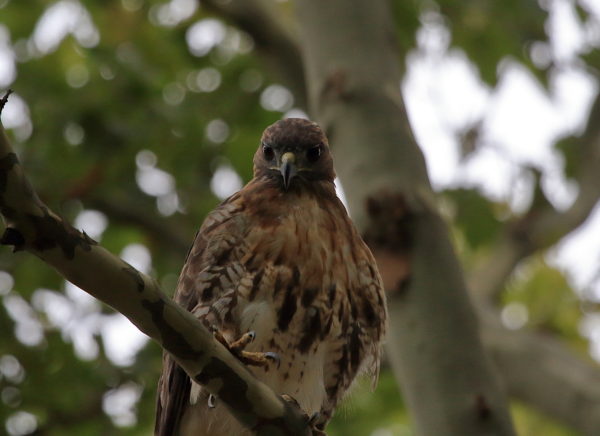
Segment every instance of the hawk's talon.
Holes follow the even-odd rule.
[[[213,324],[209,328],[215,338],[216,339],[224,346],[228,349],[230,349],[230,345],[226,338],[223,335],[217,326]]]
[[[208,407],[211,409],[216,407],[215,401],[216,403],[216,398],[213,394],[209,394],[208,399]]]
[[[312,436],[326,436],[326,434],[324,430],[325,423],[319,421],[323,416],[320,412],[316,412],[309,418],[308,423],[312,431]]]
[[[287,394],[282,394],[281,397],[285,402],[290,403],[294,405],[299,408],[300,408],[300,406],[297,400],[293,397]]]
[[[305,418],[310,428],[311,428],[312,436],[327,436],[324,430],[324,423],[318,423],[319,419],[322,418],[322,413],[318,412],[313,413],[311,417],[301,408],[298,402],[295,398],[291,396],[286,394],[282,394],[281,397],[285,402],[289,403],[298,408]]]
[[[256,338],[256,333],[253,331],[249,331],[245,333],[238,339],[232,343],[229,342],[218,328],[217,326],[211,324],[210,329],[216,339],[236,357],[242,362],[247,365],[266,367],[270,362],[277,362],[277,367],[279,368],[281,360],[278,354],[273,352],[254,352],[246,351],[245,348],[249,344]]]
[[[246,346],[251,343],[255,339],[256,335],[254,331],[249,331],[244,334],[238,339],[230,345],[230,349],[234,354],[245,349]]]
[[[309,419],[309,425],[314,426],[316,426],[319,418],[321,417],[321,413],[319,412],[315,412]]]
[[[281,364],[281,358],[279,354],[275,352],[265,352],[264,355],[264,357],[271,361],[276,363],[277,365],[278,370]]]

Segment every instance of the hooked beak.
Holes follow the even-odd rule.
[[[297,174],[297,168],[295,162],[295,156],[292,152],[287,152],[282,155],[281,162],[280,171],[283,177],[283,182],[285,190],[287,190],[293,177]]]

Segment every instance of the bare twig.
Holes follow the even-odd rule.
[[[244,365],[216,340],[198,319],[164,295],[155,280],[141,273],[62,220],[42,203],[30,185],[0,123],[0,212],[8,224],[0,243],[13,246],[15,250],[27,250],[55,268],[65,278],[123,314],[141,330],[168,351],[189,376],[223,401],[242,424],[261,435],[282,434],[307,435],[311,433],[306,417],[290,403],[284,401],[268,387],[254,378]]]

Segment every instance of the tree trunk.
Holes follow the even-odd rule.
[[[328,132],[340,178],[343,183],[351,214],[375,253],[388,291],[391,326],[388,342],[388,354],[414,419],[417,434],[427,436],[514,435],[504,395],[482,347],[475,318],[459,263],[449,241],[447,228],[436,209],[423,157],[412,135],[400,91],[399,60],[387,1],[365,2],[357,0],[302,0],[295,4],[303,48],[311,114]]]

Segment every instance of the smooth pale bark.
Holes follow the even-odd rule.
[[[388,2],[366,2],[355,0],[302,0],[295,3],[304,56],[311,114],[328,132],[336,161],[336,167],[347,197],[351,214],[373,248],[390,294],[391,331],[388,340],[389,357],[413,416],[417,434],[425,436],[514,435],[505,398],[480,341],[477,323],[469,299],[459,263],[449,241],[447,229],[436,209],[423,158],[411,132],[400,92],[399,60]]]

